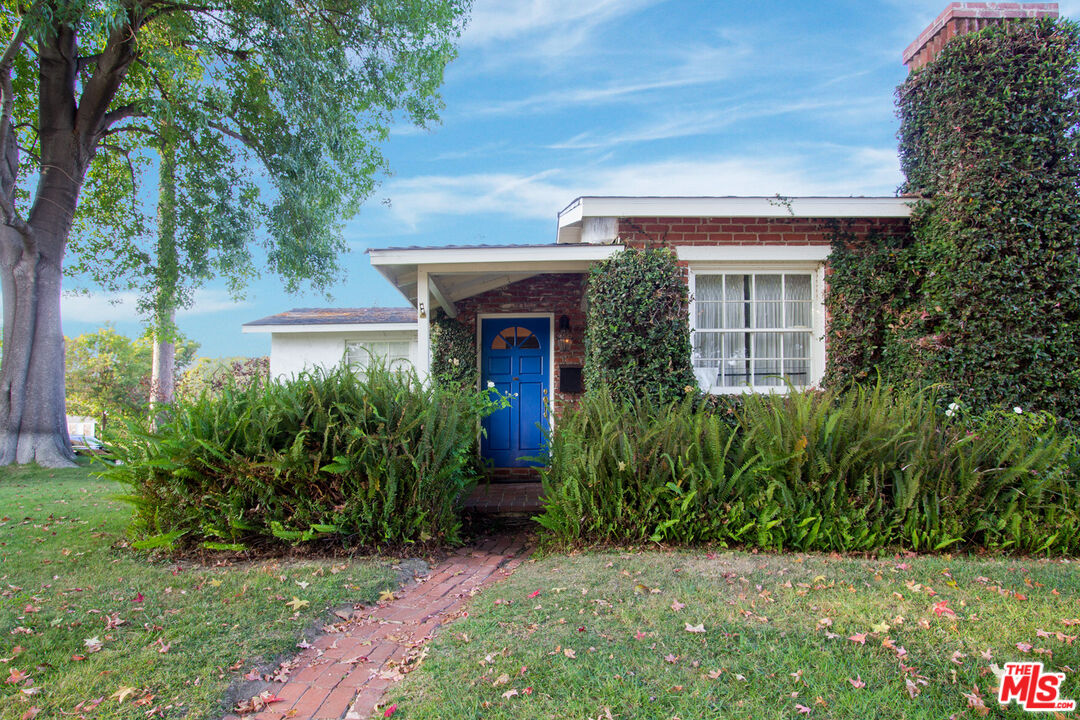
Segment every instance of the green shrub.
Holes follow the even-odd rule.
[[[592,267],[587,290],[588,308],[586,326],[584,377],[586,389],[602,387],[622,398],[650,397],[669,399],[684,396],[686,387],[697,388],[697,383],[692,370],[687,287],[673,253],[666,249],[627,249]]]
[[[257,542],[299,542],[336,535],[343,542],[363,545],[419,541],[452,542],[458,539],[460,502],[476,480],[468,468],[479,417],[491,409],[491,403],[481,393],[424,386],[414,375],[374,365],[360,378],[347,368],[306,373],[293,380],[277,382],[260,381],[176,404],[169,420],[155,433],[137,432],[115,451],[122,463],[104,474],[131,486],[135,509],[133,530],[145,546],[200,543],[209,548],[236,548]]]
[[[470,326],[446,315],[444,311],[437,309],[432,319],[431,327],[432,361],[431,373],[436,382],[452,388],[475,389],[479,381],[479,372],[476,359],[477,349],[475,334]]]
[[[665,405],[615,401],[601,392],[588,393],[578,408],[563,418],[552,439],[551,465],[544,473],[545,510],[538,521],[560,541],[643,541],[736,543],[770,549],[862,551],[898,546],[921,550],[976,547],[1027,552],[1074,552],[1080,549],[1080,495],[1074,457],[1071,475],[1067,458],[1076,451],[1048,414],[992,413],[970,420],[942,415],[931,392],[893,391],[880,386],[856,387],[847,393],[792,392],[787,395],[747,395],[735,404],[700,404],[691,399]]]
[[[1047,410],[1075,425],[1080,422],[1080,199],[1076,177],[1080,176],[1080,104],[1080,26],[1070,20],[1014,21],[950,39],[936,59],[910,76],[897,92],[900,118],[900,159],[907,180],[901,191],[920,198],[912,218],[913,237],[909,242],[852,248],[840,236],[834,237],[830,286],[829,379],[833,382],[874,376],[877,371],[893,384],[907,380],[944,387],[944,398],[960,397],[978,407],[1019,405]]]

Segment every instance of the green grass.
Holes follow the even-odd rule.
[[[983,560],[949,556],[871,560],[843,559],[832,556],[650,551],[552,556],[522,565],[511,578],[474,598],[467,618],[441,631],[423,664],[392,692],[389,702],[399,705],[395,718],[682,718],[978,718],[965,697],[977,684],[992,717],[1024,717],[1015,705],[1003,710],[994,697],[996,682],[989,665],[1014,660],[1037,660],[1068,673],[1063,696],[1080,700],[1080,687],[1072,669],[1080,669],[1080,644],[1038,635],[1038,630],[1080,635],[1080,629],[1061,621],[1080,617],[1080,575],[1074,562],[1031,560]],[[1052,651],[1052,655],[1020,652],[1016,642]],[[910,698],[905,679],[915,681],[919,696]],[[932,609],[941,600],[957,617]],[[704,625],[705,633],[687,632],[686,625]],[[907,651],[902,660],[883,641]],[[848,639],[865,633],[865,645]],[[848,679],[866,683],[858,689]]]
[[[305,630],[326,618],[328,609],[353,602],[370,602],[393,581],[393,571],[370,560],[308,560],[210,564],[156,561],[126,546],[124,531],[131,513],[129,506],[115,498],[125,488],[96,478],[87,468],[57,471],[37,468],[0,468],[0,661],[0,718],[21,718],[30,708],[39,708],[41,718],[81,711],[94,718],[143,718],[146,712],[158,707],[164,717],[204,718],[222,714],[226,687],[244,673],[293,649]],[[295,596],[310,603],[297,612],[285,604]],[[15,671],[29,676],[29,681],[7,682]],[[102,649],[92,653],[86,642],[96,637]],[[135,689],[123,698],[113,697],[122,687]]]

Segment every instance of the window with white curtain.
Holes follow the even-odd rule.
[[[732,272],[732,273],[695,273],[694,298],[693,366],[702,389],[714,392],[736,392],[743,390],[783,388],[789,382],[796,387],[805,387],[814,383],[814,272]]]
[[[349,365],[356,369],[358,373],[364,373],[375,358],[379,358],[390,369],[404,369],[410,366],[410,343],[406,341],[346,341],[346,358]]]

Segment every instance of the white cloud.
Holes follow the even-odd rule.
[[[462,47],[485,46],[518,38],[543,36],[539,41],[545,52],[552,54],[568,52],[585,43],[595,28],[618,17],[634,13],[646,6],[655,4],[658,0],[475,0],[469,23],[461,39]]]
[[[524,113],[541,111],[548,112],[570,107],[617,103],[624,104],[629,100],[650,98],[657,91],[717,83],[735,74],[738,64],[752,56],[751,46],[745,41],[746,35],[732,32],[719,32],[714,44],[696,44],[692,46],[661,47],[649,52],[648,70],[638,73],[626,70],[617,81],[603,84],[566,87],[565,80],[560,78],[558,89],[538,93],[522,98],[486,103],[463,111],[464,115],[495,115]]]
[[[686,158],[599,167],[595,165],[549,170],[539,174],[481,173],[456,176],[423,176],[394,181],[385,190],[392,199],[391,213],[413,227],[438,216],[463,216],[489,213],[516,218],[554,220],[558,211],[574,198],[583,195],[814,195],[891,195],[901,180],[898,160],[893,148],[804,145],[787,152],[765,153],[723,158]]]
[[[672,108],[666,115],[629,129],[601,135],[587,132],[548,146],[554,149],[584,149],[609,148],[624,144],[668,139],[714,133],[738,122],[792,114],[815,113],[819,119],[827,114],[841,119],[846,118],[862,117],[869,112],[881,111],[891,114],[892,104],[891,98],[878,98],[868,97],[855,100],[844,98],[827,99],[823,98],[796,100],[784,103],[774,100],[730,106],[715,110],[691,111],[684,108]]]
[[[107,294],[101,293],[82,294],[68,293],[63,296],[61,302],[61,316],[66,321],[82,322],[102,324],[106,322],[135,322],[143,319],[138,312],[138,293],[131,291]],[[194,300],[191,306],[178,311],[177,317],[185,317],[237,310],[250,307],[251,303],[247,301],[235,301],[225,290],[209,289],[197,289],[194,294]]]

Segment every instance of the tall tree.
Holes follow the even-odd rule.
[[[3,289],[3,357],[0,363],[0,464],[32,462],[58,466],[72,460],[64,422],[63,341],[60,322],[61,277],[65,252],[118,278],[148,258],[114,229],[139,221],[133,189],[148,160],[141,151],[153,142],[163,121],[176,133],[177,165],[206,169],[187,197],[220,209],[223,227],[237,218],[263,217],[266,231],[259,236],[269,266],[291,290],[306,282],[323,287],[338,274],[342,219],[355,213],[386,166],[377,146],[387,138],[390,125],[403,116],[422,125],[436,118],[443,72],[463,22],[469,0],[1,0],[0,32],[9,39],[0,61],[0,281]],[[208,274],[223,255],[211,250],[198,254]],[[251,261],[252,243],[244,242],[224,252]],[[251,177],[257,168],[272,190],[265,194]],[[77,234],[78,242],[67,248],[73,226],[95,230]],[[247,238],[227,231],[217,237]]]

